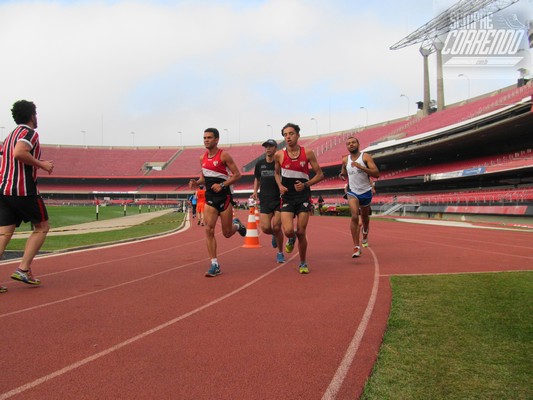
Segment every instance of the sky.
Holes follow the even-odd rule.
[[[0,0],[0,134],[2,139],[15,127],[10,111],[12,104],[19,99],[33,100],[37,106],[41,142],[45,144],[103,146],[202,146],[203,129],[214,126],[220,130],[220,144],[261,142],[269,138],[280,139],[282,126],[289,122],[300,124],[302,137],[371,125],[416,113],[416,102],[423,99],[422,59],[418,44],[393,51],[389,48],[456,2],[443,0],[218,0],[98,0],[94,1]],[[488,77],[477,77],[469,70],[455,68],[445,76],[445,102],[451,104],[514,84],[520,75],[510,67]],[[431,99],[436,99],[436,62],[434,55],[429,57]],[[533,1],[519,0],[529,6]],[[524,61],[531,64],[530,54]]]

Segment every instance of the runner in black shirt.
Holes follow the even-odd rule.
[[[254,191],[252,197],[260,202],[260,228],[264,233],[272,235],[272,247],[279,249],[275,260],[279,263],[285,262],[285,258],[283,252],[283,240],[284,236],[281,230],[280,195],[279,189],[275,179],[275,170],[274,155],[277,150],[277,143],[274,139],[269,139],[261,145],[265,148],[265,159],[260,160],[256,165],[254,174],[255,178],[254,183]]]

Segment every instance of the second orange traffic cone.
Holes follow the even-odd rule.
[[[258,248],[262,246],[259,243],[257,223],[255,215],[255,207],[251,207],[250,210],[249,217],[248,215],[247,232],[244,241],[244,245],[241,247],[248,248]]]

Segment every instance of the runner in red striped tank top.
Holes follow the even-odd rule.
[[[232,237],[237,231],[242,236],[246,236],[246,228],[239,219],[233,217],[233,202],[231,185],[237,182],[241,177],[239,169],[228,152],[218,148],[219,132],[216,128],[209,128],[204,131],[203,139],[206,152],[200,157],[201,173],[200,178],[190,180],[189,185],[191,189],[196,189],[201,185],[206,185],[205,197],[204,220],[206,231],[206,238],[209,257],[211,258],[211,268],[206,272],[205,277],[215,277],[221,273],[220,267],[217,257],[217,245],[215,235],[215,228],[218,218],[220,218],[223,235],[227,238]]]
[[[292,252],[297,237],[298,247],[300,260],[299,271],[303,275],[309,273],[306,257],[307,245],[306,231],[312,206],[310,187],[322,180],[324,176],[313,151],[298,145],[300,126],[288,122],[282,130],[282,134],[286,142],[286,149],[277,151],[275,155],[275,177],[279,187],[281,196],[281,215],[282,229],[288,240],[286,247],[287,254]],[[314,171],[315,175],[310,179],[310,168]],[[297,221],[295,231],[293,221],[295,216]]]

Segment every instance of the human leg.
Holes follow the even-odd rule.
[[[15,224],[11,225],[5,226],[0,227],[0,257],[2,256],[8,244],[9,243],[16,228]]]
[[[11,276],[12,279],[33,285],[38,285],[41,283],[39,279],[35,278],[31,270],[31,264],[36,254],[37,254],[45,240],[49,229],[48,221],[43,221],[34,225],[34,230],[29,237],[26,242],[23,256],[18,268]]]
[[[233,218],[233,207],[230,202],[225,210],[220,212],[221,226],[224,237],[229,238],[237,232],[242,236],[246,236],[247,231],[245,226],[241,222],[238,218]]]
[[[359,222],[359,209],[360,211],[359,201],[356,197],[348,196],[348,202],[350,209],[351,215],[350,226],[350,230],[352,238],[354,248],[354,252],[351,257],[358,257],[361,253],[360,249],[359,236],[360,229]]]
[[[283,244],[284,236],[281,227],[281,213],[278,211],[274,211],[271,215],[270,213],[271,219],[272,245],[273,247],[277,249],[276,259],[277,263],[285,263],[285,257],[283,253]]]
[[[27,240],[24,252],[19,268],[24,271],[30,270],[31,264],[35,256],[38,252],[44,243],[47,235],[50,229],[48,221],[44,221],[34,225],[34,229],[32,233]]]
[[[309,212],[300,212],[297,216],[297,228],[296,235],[298,239],[298,246],[300,261],[302,265],[306,263],[307,242],[306,231],[309,219]]]
[[[365,207],[361,207],[361,211],[362,229],[362,246],[364,247],[368,247],[369,222],[370,205]]]
[[[260,222],[259,220],[261,231],[266,234],[273,234],[272,224],[272,220],[273,214],[260,213]]]
[[[11,238],[16,227],[15,223],[12,225],[4,226],[0,227],[0,259],[3,254]],[[3,293],[7,291],[7,288],[4,286],[0,286],[0,293]]]
[[[272,218],[272,230],[273,234],[276,239],[276,243],[278,251],[278,253],[283,253],[283,242],[284,236],[283,232],[281,228],[281,212],[279,211],[275,211]]]
[[[215,259],[217,256],[217,244],[215,236],[215,229],[217,221],[219,215],[218,210],[213,207],[206,205],[204,212],[206,239],[208,254],[211,259]]]
[[[206,242],[208,253],[210,260],[210,268],[205,274],[206,277],[215,277],[221,273],[220,267],[218,263],[217,256],[217,244],[215,236],[215,229],[217,220],[219,215],[218,210],[210,206],[206,206],[204,212],[204,218],[206,238]]]
[[[287,253],[292,253],[296,239],[296,233],[294,229],[294,212],[284,211],[281,214],[281,223],[282,231],[288,239],[286,244],[285,249]]]

